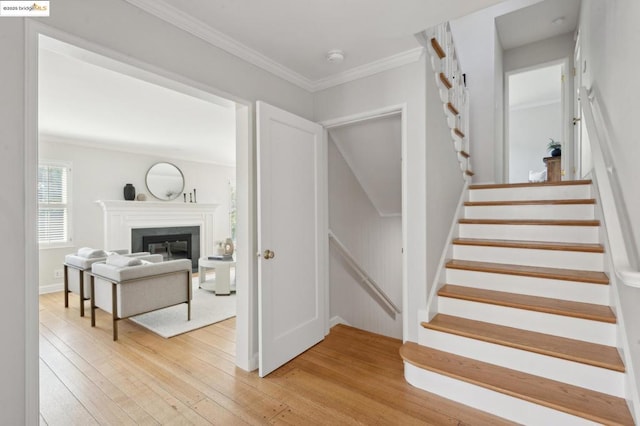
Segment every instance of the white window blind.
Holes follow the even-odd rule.
[[[42,244],[49,244],[66,243],[70,241],[69,222],[69,199],[68,194],[70,167],[65,165],[40,163],[38,171],[38,201],[39,205],[38,220],[38,228],[39,242]]]

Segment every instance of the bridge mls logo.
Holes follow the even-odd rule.
[[[48,17],[50,12],[50,1],[0,1],[0,17]]]

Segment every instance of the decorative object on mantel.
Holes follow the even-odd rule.
[[[193,192],[193,202],[196,203],[197,203],[196,190],[194,187]]]
[[[233,241],[231,238],[227,238],[224,243],[224,253],[222,253],[226,256],[232,256],[234,252],[234,246]]]
[[[184,203],[186,203],[186,193],[183,193]]]
[[[190,201],[188,202],[193,203],[193,195],[190,191],[189,195],[189,199]]]
[[[146,184],[149,191],[155,198],[166,201],[171,201],[178,197],[184,190],[184,177],[180,169],[176,166],[167,162],[160,162],[155,164],[147,171],[146,178]]]
[[[126,183],[123,189],[124,200],[131,201],[135,199],[135,187],[130,183]]]
[[[561,156],[561,146],[562,148],[561,142],[555,140],[549,137],[550,141],[549,144],[548,142],[547,148],[553,158],[554,157]]]
[[[146,201],[147,199],[147,198],[146,194],[142,193],[139,193],[136,198],[139,201]]]

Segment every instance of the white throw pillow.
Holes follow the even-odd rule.
[[[112,255],[106,258],[106,264],[118,267],[125,267],[141,265],[142,261],[137,258],[133,258],[120,255]]]

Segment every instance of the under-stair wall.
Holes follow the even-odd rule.
[[[402,305],[402,220],[400,216],[381,217],[372,204],[330,136],[328,147],[329,180],[328,184],[329,204],[329,227],[357,260],[360,265],[376,282],[398,307]],[[397,338],[402,338],[402,316],[392,314],[386,310],[362,282],[358,275],[346,262],[334,245],[330,244],[329,268],[330,294],[330,315],[333,322],[342,320],[348,324],[361,329]]]

